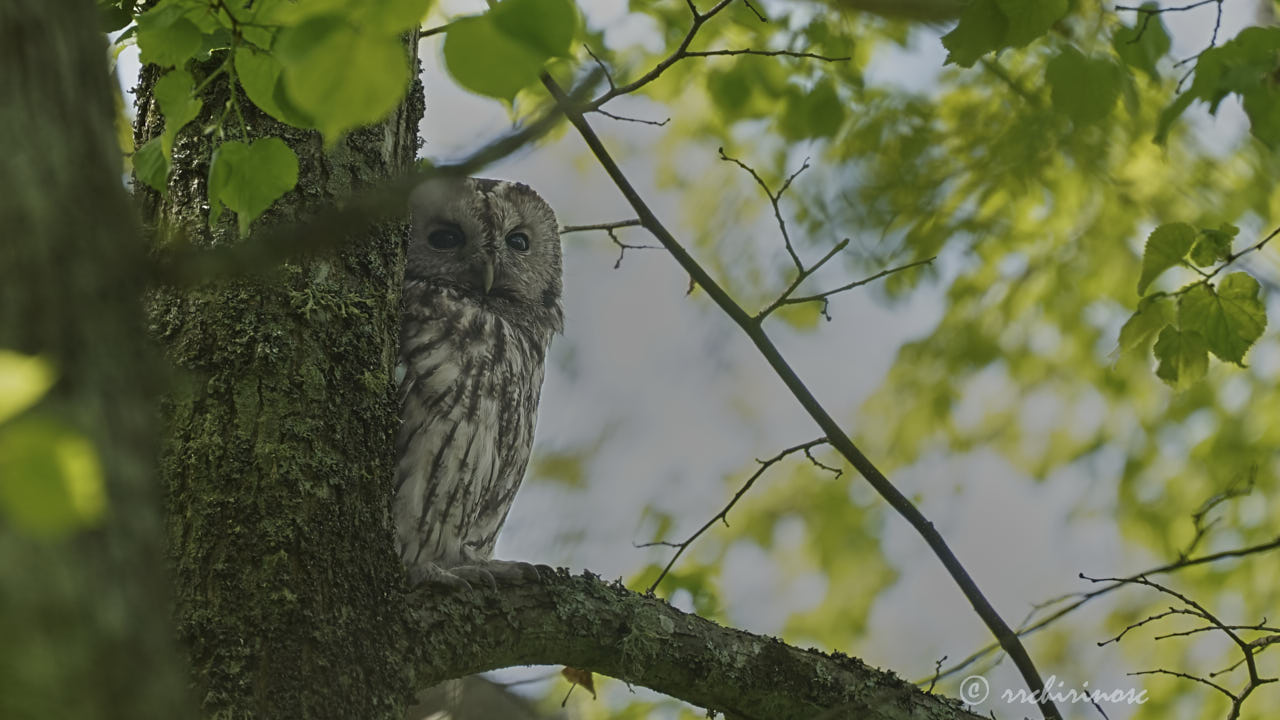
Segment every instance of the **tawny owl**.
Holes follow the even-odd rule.
[[[400,553],[413,585],[427,580],[453,582],[531,571],[531,565],[491,560],[495,542],[522,479],[530,454],[546,354],[553,336],[563,328],[560,238],[554,212],[538,194],[524,184],[473,178],[450,178],[425,181],[411,195],[412,231],[407,252],[398,374],[401,422],[396,441],[398,464],[394,485],[393,515]]]

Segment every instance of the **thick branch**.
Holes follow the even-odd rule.
[[[869,667],[855,658],[796,648],[775,639],[724,627],[706,619],[677,610],[662,600],[632,592],[616,583],[606,583],[592,575],[571,576],[562,569],[538,582],[501,583],[497,588],[409,595],[420,623],[423,654],[418,680],[422,688],[461,675],[516,665],[561,664],[587,669],[646,687],[743,720],[807,720],[834,708],[839,718],[952,718],[974,720],[979,717],[962,709],[960,702],[927,693],[890,673]]]

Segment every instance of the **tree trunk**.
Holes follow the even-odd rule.
[[[168,492],[168,545],[176,574],[178,635],[189,648],[198,696],[207,715],[222,718],[393,718],[399,720],[412,681],[405,629],[410,621],[388,519],[392,435],[396,418],[392,382],[398,338],[404,226],[394,222],[372,226],[336,251],[299,258],[261,275],[153,292],[147,304],[151,330],[180,374],[165,404],[162,473]],[[238,96],[250,137],[281,136],[299,156],[299,185],[255,224],[255,230],[305,220],[309,209],[333,204],[353,191],[411,170],[422,100],[416,87],[402,106],[381,124],[354,132],[326,152],[318,133],[282,126]],[[219,79],[203,95],[205,112],[178,137],[167,195],[143,194],[144,218],[164,233],[183,233],[199,249],[240,243],[230,212],[210,230],[206,189],[211,142],[200,130],[225,106],[229,87]],[[155,73],[148,68],[140,91],[136,132],[138,144],[161,132],[161,122],[150,92]]]
[[[171,640],[167,580],[164,575],[159,492],[154,473],[155,427],[152,401],[156,362],[146,351],[140,301],[147,263],[140,228],[122,182],[121,156],[114,129],[113,80],[106,71],[106,47],[92,0],[5,0],[0,6],[0,212],[0,347],[46,357],[58,369],[57,385],[32,415],[74,429],[92,442],[104,474],[108,510],[99,526],[64,537],[38,537],[0,517],[0,718],[133,718],[171,720],[192,716],[186,695],[186,671]],[[7,480],[35,485],[44,479],[35,473]]]

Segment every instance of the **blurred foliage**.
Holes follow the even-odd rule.
[[[72,531],[97,524],[105,508],[105,493],[101,469],[94,449],[87,439],[52,416],[26,411],[41,400],[53,385],[56,373],[43,358],[0,350],[0,519],[31,535],[57,539]]]

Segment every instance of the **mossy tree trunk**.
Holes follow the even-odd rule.
[[[387,518],[394,410],[392,378],[396,354],[404,226],[394,222],[372,225],[334,251],[296,258],[259,275],[152,292],[147,301],[149,328],[178,372],[164,406],[163,477],[168,494],[168,542],[176,578],[178,634],[190,651],[197,693],[206,715],[222,718],[399,718],[413,681],[405,631],[410,620]],[[184,235],[197,249],[252,243],[264,229],[306,220],[309,212],[412,169],[422,108],[419,90],[383,123],[352,133],[327,151],[318,134],[278,124],[238,95],[248,137],[232,122],[227,139],[283,138],[299,156],[299,183],[241,240],[230,212],[210,229],[206,188],[212,142],[200,129],[214,125],[231,92],[224,78],[206,89],[202,114],[178,137],[167,194],[142,194],[143,215],[162,238]],[[148,68],[141,84],[135,133],[139,145],[163,129],[150,92],[155,74]]]
[[[170,633],[168,582],[162,571],[163,535],[155,461],[154,377],[158,362],[146,349],[140,301],[147,263],[140,227],[122,182],[121,156],[114,129],[114,82],[106,70],[106,45],[92,0],[3,0],[0,11],[0,348],[43,356],[55,366],[59,378],[48,396],[26,416],[68,427],[92,442],[104,476],[107,504],[101,523],[70,535],[36,536],[0,513],[0,717],[20,720],[125,718],[175,720],[193,716],[185,694],[186,672]],[[39,494],[46,476],[9,469],[8,489],[22,485]]]

